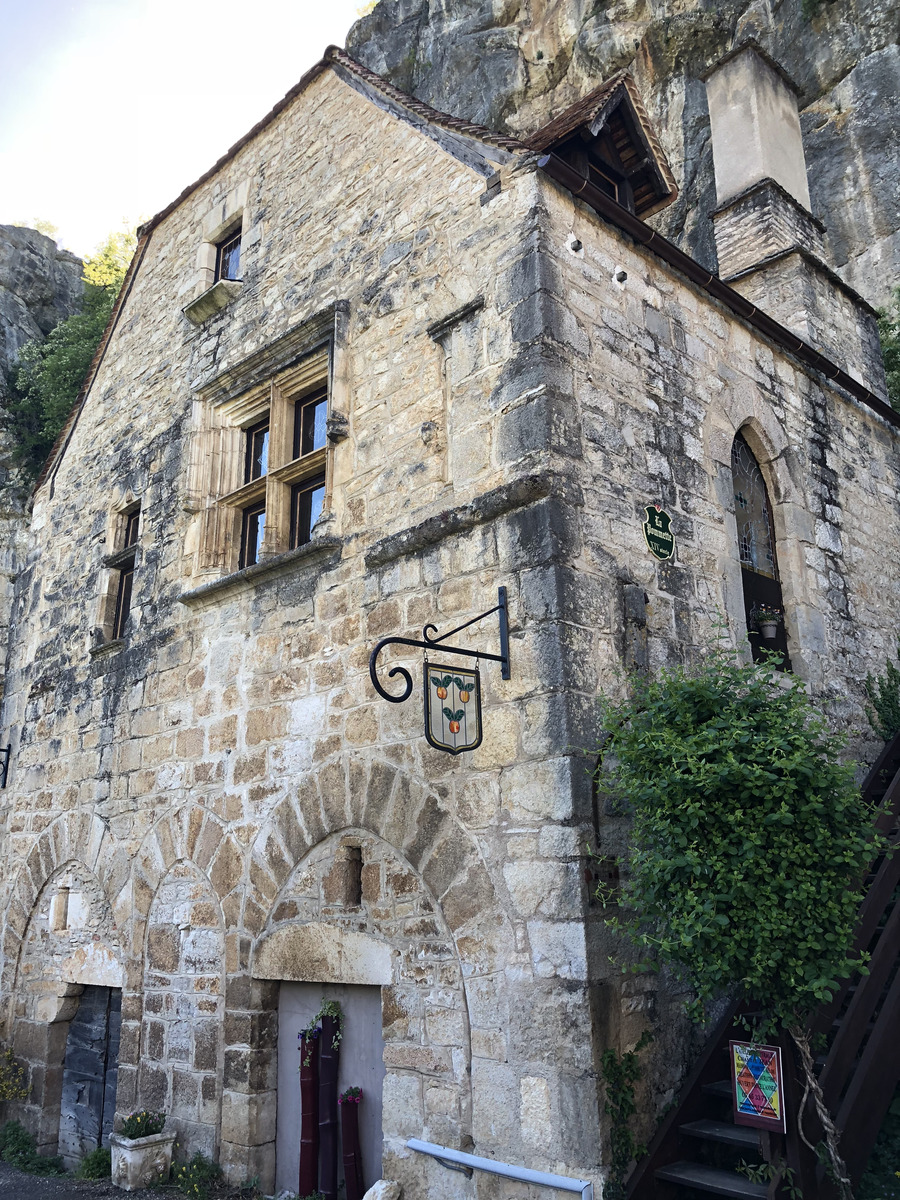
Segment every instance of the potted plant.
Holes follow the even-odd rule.
[[[165,1113],[142,1110],[124,1117],[119,1131],[110,1136],[112,1182],[124,1190],[132,1191],[168,1180],[176,1133],[163,1133],[166,1117]]]
[[[776,636],[778,625],[783,622],[783,612],[779,609],[765,605],[758,605],[755,611],[755,622],[764,640],[772,640]]]

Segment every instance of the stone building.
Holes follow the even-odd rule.
[[[601,1183],[607,1159],[597,1065],[605,1047],[630,1047],[650,1020],[659,1024],[646,1108],[671,1099],[690,1041],[677,993],[662,981],[623,976],[609,957],[620,952],[592,904],[586,844],[614,860],[623,830],[592,790],[598,694],[621,689],[624,668],[653,669],[700,654],[720,614],[741,646],[759,602],[781,600],[784,650],[815,696],[864,753],[862,681],[895,648],[899,418],[885,403],[871,309],[821,262],[791,91],[774,65],[750,45],[721,63],[708,81],[717,157],[717,236],[735,262],[729,287],[654,233],[642,218],[674,199],[675,182],[630,76],[618,74],[532,137],[521,141],[430,110],[335,49],[214,167],[145,227],[92,377],[36,488],[28,552],[17,586],[2,722],[11,749],[3,809],[2,996],[5,1034],[30,1070],[31,1095],[22,1112],[43,1148],[75,1159],[110,1129],[115,1111],[165,1109],[185,1149],[215,1155],[234,1181],[257,1175],[267,1189],[297,1186],[297,1034],[324,998],[340,999],[348,1018],[341,1082],[365,1087],[364,1173],[401,1180],[407,1197],[510,1195],[490,1174],[467,1179],[406,1148],[409,1137]],[[372,689],[368,656],[379,638],[448,631],[495,607],[500,586],[508,590],[511,673],[482,662],[482,743],[454,756],[426,741],[419,699],[390,705]],[[644,527],[657,509],[670,517],[674,554],[653,556]],[[453,639],[490,655],[499,652],[496,614]],[[420,649],[387,649],[381,679],[401,664],[418,677]]]

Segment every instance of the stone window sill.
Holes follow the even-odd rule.
[[[265,580],[289,573],[299,567],[311,564],[329,555],[339,554],[343,543],[342,538],[323,536],[312,540],[304,545],[185,592],[178,597],[179,601],[185,605],[199,604],[209,600],[216,601],[235,591],[254,584],[258,581]]]
[[[242,289],[242,282],[230,280],[220,280],[183,308],[184,315],[195,325],[199,325],[223,309],[239,295]]]
[[[120,649],[125,646],[125,638],[119,638],[96,645],[90,648],[89,652],[91,657],[95,657],[111,653]]]

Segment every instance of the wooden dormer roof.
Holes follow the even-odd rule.
[[[553,153],[568,159],[573,148],[583,148],[607,135],[632,192],[635,215],[645,218],[673,202],[678,194],[677,185],[661,145],[641,100],[637,86],[627,69],[616,74],[564,111],[552,121],[522,140],[529,148],[542,154]]]

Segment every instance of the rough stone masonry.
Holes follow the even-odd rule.
[[[4,1033],[29,1068],[31,1095],[21,1112],[47,1151],[59,1144],[65,1043],[82,988],[122,989],[116,1110],[165,1109],[187,1156],[199,1149],[221,1160],[230,1178],[275,1183],[279,1058],[296,1063],[297,1047],[278,1040],[280,984],[377,989],[383,1047],[383,1172],[411,1197],[508,1196],[492,1175],[466,1179],[405,1148],[409,1136],[602,1183],[608,1156],[597,1062],[606,1047],[628,1048],[651,1021],[658,1029],[641,1100],[648,1119],[673,1097],[690,1044],[677,988],[663,978],[621,976],[623,953],[592,904],[586,845],[613,859],[622,850],[623,824],[592,790],[598,695],[622,690],[625,660],[652,668],[695,658],[722,617],[737,645],[746,635],[730,471],[732,441],[740,429],[755,453],[771,495],[792,663],[818,701],[867,754],[861,680],[895,648],[898,543],[896,422],[827,380],[550,179],[520,143],[435,114],[334,53],[229,155],[143,230],[103,359],[36,492],[26,565],[18,578],[2,729],[13,750],[3,809],[2,974]],[[425,742],[418,691],[402,706],[376,697],[367,660],[378,638],[454,628],[495,604],[499,585],[509,589],[512,678],[483,663],[483,745],[455,758]],[[333,436],[306,461],[274,427],[325,380]],[[321,462],[326,500],[310,539],[293,547],[284,507]],[[666,563],[649,555],[640,523],[653,502],[670,513],[678,552]],[[240,228],[243,277],[225,289],[210,278],[210,249]],[[271,418],[269,475],[246,479],[246,437]],[[242,567],[241,530],[261,494],[268,508],[258,561]],[[109,621],[133,565],[130,611],[123,627]],[[465,633],[477,649],[497,650],[492,620]],[[420,671],[420,653],[399,651],[388,662]],[[123,541],[138,512],[137,544]]]

